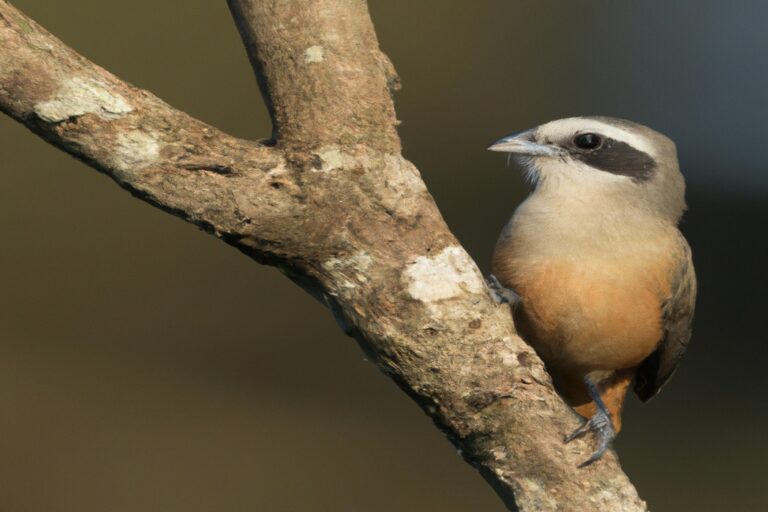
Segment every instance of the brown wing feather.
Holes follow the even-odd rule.
[[[691,336],[691,327],[694,315],[697,286],[690,248],[681,233],[679,239],[680,247],[679,260],[672,280],[671,295],[665,302],[662,309],[664,330],[662,339],[655,351],[641,363],[637,373],[634,390],[640,399],[645,402],[657,394],[672,375],[686,350]]]

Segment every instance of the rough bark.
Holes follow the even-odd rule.
[[[613,452],[589,468],[576,468],[591,452],[590,439],[563,445],[563,434],[576,428],[581,420],[559,399],[538,356],[516,335],[508,308],[492,302],[480,271],[448,229],[414,166],[401,156],[391,93],[399,82],[387,57],[380,51],[364,0],[228,0],[275,123],[272,143],[265,144],[236,139],[178,111],[147,92],[128,85],[74,52],[4,0],[0,0],[0,108],[42,137],[109,176],[138,197],[202,227],[262,263],[274,265],[329,307],[347,333],[419,404],[500,495],[510,510],[639,511],[647,509],[622,471]]]

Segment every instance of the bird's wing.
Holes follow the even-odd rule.
[[[691,336],[691,327],[694,315],[697,286],[690,248],[684,237],[679,233],[679,255],[672,278],[671,294],[662,306],[663,335],[662,339],[655,351],[642,362],[638,370],[634,388],[635,393],[644,402],[656,395],[673,373],[686,350]]]

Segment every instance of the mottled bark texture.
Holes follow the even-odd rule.
[[[43,138],[109,176],[138,197],[202,227],[262,263],[274,265],[329,307],[349,335],[429,414],[470,463],[479,470],[511,510],[640,511],[646,508],[611,452],[603,460],[584,469],[576,468],[592,451],[590,438],[564,446],[562,435],[576,428],[580,422],[555,392],[537,355],[516,335],[508,307],[492,302],[480,271],[448,229],[414,166],[401,156],[391,95],[399,81],[387,57],[380,51],[364,0],[233,0],[229,2],[274,121],[273,140],[268,144],[239,140],[174,109],[151,94],[127,84],[74,52],[4,0],[0,0],[0,108]]]

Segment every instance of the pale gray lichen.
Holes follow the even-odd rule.
[[[304,60],[306,64],[317,63],[322,62],[325,58],[325,49],[321,46],[315,45],[308,48],[304,51]]]
[[[125,171],[131,170],[132,171],[146,167],[157,161],[160,151],[160,145],[156,139],[149,134],[139,130],[133,130],[118,134],[113,160],[116,168]]]
[[[419,208],[419,203],[423,200],[422,195],[428,192],[419,172],[411,162],[399,155],[386,155],[384,160],[387,171],[385,187],[391,192],[382,195],[381,200],[384,206],[402,215],[410,215]]]
[[[316,154],[320,159],[322,163],[319,169],[312,169],[318,172],[328,172],[333,170],[346,168],[354,166],[358,163],[355,157],[344,152],[338,146],[328,146],[319,149]]]
[[[460,246],[448,246],[435,256],[420,256],[406,268],[404,274],[408,292],[414,299],[427,303],[432,303],[453,298],[465,292],[478,293],[483,289],[484,284],[474,263],[465,251]]]
[[[364,283],[368,281],[367,272],[373,261],[370,255],[364,251],[359,251],[350,256],[341,258],[332,258],[323,262],[322,266],[326,271],[354,279],[358,283]],[[357,284],[348,279],[341,278],[340,281],[343,287],[351,289],[357,287]]]
[[[60,122],[73,117],[77,117],[91,113],[105,119],[113,119],[122,117],[135,109],[127,100],[117,93],[110,91],[108,85],[96,79],[76,76],[64,81],[53,98],[35,105],[33,109],[37,116],[47,122]]]

